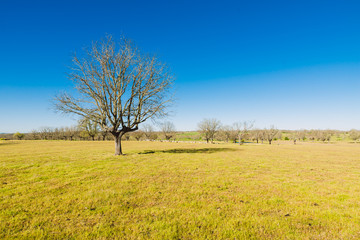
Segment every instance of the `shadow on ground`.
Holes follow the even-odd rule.
[[[19,144],[19,142],[9,141],[0,141],[0,146],[4,145],[8,145]]]
[[[238,149],[228,148],[177,148],[179,149],[160,150],[146,150],[138,154],[144,154],[163,153],[209,153],[224,152],[235,151],[239,151]]]

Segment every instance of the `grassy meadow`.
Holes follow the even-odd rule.
[[[242,146],[230,144],[177,143],[159,142],[123,142],[125,156],[115,157],[113,142],[47,141],[2,141],[0,147],[0,239],[18,238],[31,239],[216,239],[360,239],[360,144],[338,143],[334,144],[304,143],[293,145],[288,142],[279,144],[246,144]]]

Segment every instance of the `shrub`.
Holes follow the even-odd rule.
[[[22,133],[17,132],[12,136],[15,138],[19,140],[23,139],[25,135]]]

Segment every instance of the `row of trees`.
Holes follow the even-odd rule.
[[[113,140],[113,136],[111,133],[101,130],[97,123],[88,119],[82,119],[77,126],[56,128],[46,127],[42,127],[29,133],[25,134],[17,132],[18,133],[13,134],[12,139],[23,140],[21,139],[34,140],[94,140]],[[154,126],[148,124],[144,124],[141,130],[130,132],[124,135],[124,139],[127,140],[133,139],[138,141],[141,140],[154,140],[159,139],[170,140],[176,136],[176,130],[174,124],[171,122],[167,121],[163,123],[157,125],[160,131],[155,130]],[[5,136],[8,138],[11,136]]]
[[[220,121],[215,119],[205,119],[199,123],[197,132],[177,132],[173,123],[168,121],[157,125],[156,129],[153,125],[144,124],[140,130],[128,133],[123,136],[124,140],[182,140],[205,141],[209,142],[220,141],[230,142],[242,144],[249,141],[259,143],[267,142],[270,144],[275,140],[279,139],[291,141],[295,144],[299,141],[320,141],[325,142],[334,139],[338,140],[349,139],[355,142],[360,141],[360,131],[356,130],[347,131],[327,130],[311,130],[289,131],[281,131],[272,126],[271,128],[261,129],[254,128],[254,121],[237,122],[232,125],[222,125]],[[94,121],[82,119],[77,126],[58,128],[43,127],[26,134],[16,132],[13,136],[9,135],[3,137],[21,140],[24,139],[41,140],[113,140],[112,134],[102,131]]]
[[[286,132],[284,140],[291,140],[295,145],[297,141],[303,141],[307,140],[312,141],[323,141],[321,142],[330,141],[334,137],[338,140],[342,140],[345,138],[350,139],[356,142],[360,140],[360,131],[353,129],[349,131],[329,130],[307,130],[287,131],[281,131],[272,126],[266,129],[255,129],[253,121],[236,122],[232,126],[226,125],[222,125],[221,122],[215,119],[205,119],[198,124],[199,130],[206,141],[208,142],[216,140],[220,140],[228,142],[231,141],[235,143],[243,144],[246,141],[252,141],[257,143],[267,141],[270,145],[274,139],[282,139],[283,132]]]
[[[254,121],[235,122],[232,126],[227,125],[223,126],[219,120],[215,119],[203,119],[198,125],[199,130],[202,134],[204,138],[207,142],[211,141],[212,143],[216,138],[221,139],[227,142],[231,141],[235,143],[243,144],[247,140],[253,140],[259,143],[267,140],[270,145],[274,139],[281,138],[281,131],[272,126],[268,129],[261,129],[252,130],[254,126]]]

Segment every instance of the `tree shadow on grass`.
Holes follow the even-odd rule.
[[[9,141],[0,141],[0,146],[7,145],[19,144],[19,142]]]
[[[179,149],[160,150],[146,150],[138,154],[144,154],[163,153],[211,153],[222,152],[239,151],[239,149],[227,148],[177,148]]]

